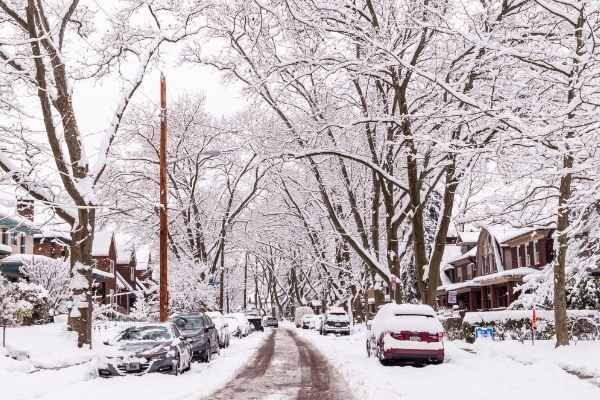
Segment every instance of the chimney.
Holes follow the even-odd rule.
[[[17,203],[17,207],[16,205],[18,215],[19,215],[33,222],[34,218],[34,200],[30,199],[17,198]]]

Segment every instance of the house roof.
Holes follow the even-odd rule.
[[[117,286],[120,290],[121,289],[127,290],[131,292],[135,291],[135,290],[123,276],[117,271],[115,273]]]
[[[116,264],[121,265],[129,264],[133,256],[134,258],[135,256],[135,250],[128,246],[118,246],[117,251],[117,253]]]
[[[480,232],[478,231],[465,231],[463,232],[458,232],[459,243],[477,243],[479,236]]]
[[[12,252],[12,247],[8,245],[2,244],[0,244],[0,254],[11,254]]]
[[[57,262],[57,260],[42,255],[24,254],[15,254],[0,260],[0,273],[5,276],[9,278],[22,278],[21,268],[24,264],[29,263],[45,261],[48,262]]]
[[[448,259],[447,263],[450,264],[454,264],[460,261],[462,261],[476,256],[477,252],[477,247],[475,247],[463,254],[456,257],[457,258]]]
[[[91,255],[94,257],[104,257],[109,256],[110,250],[110,245],[114,238],[114,233],[111,231],[100,231],[94,233],[94,237],[92,247]]]
[[[17,232],[21,232],[27,234],[36,234],[41,233],[41,230],[31,221],[19,215],[15,212],[12,212],[4,207],[0,208],[0,226],[8,228],[12,231]]]

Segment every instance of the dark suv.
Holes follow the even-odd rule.
[[[203,362],[209,362],[212,358],[214,354],[219,354],[219,350],[220,352],[218,333],[214,324],[210,318],[203,313],[188,313],[184,314],[178,314],[170,319],[175,324],[182,334],[192,346],[193,359]]]

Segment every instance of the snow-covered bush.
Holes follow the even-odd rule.
[[[28,325],[40,323],[46,323],[50,320],[50,316],[46,290],[42,287],[32,283],[22,282],[12,283],[0,277],[0,324],[12,326],[23,325]]]
[[[71,295],[71,291],[69,287],[70,281],[70,269],[68,264],[62,260],[42,259],[38,258],[24,264],[21,268],[21,273],[26,277],[29,282],[43,287],[46,291],[49,311],[53,315],[63,312],[65,303]]]

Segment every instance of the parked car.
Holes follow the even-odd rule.
[[[219,339],[219,344],[221,348],[225,348],[229,346],[230,342],[230,333],[228,324],[228,320],[218,311],[212,311],[210,312],[206,312],[206,314],[213,322],[218,333]]]
[[[228,315],[224,315],[225,320],[228,325],[228,329],[231,337],[241,337],[241,331],[238,320],[234,316]]]
[[[314,326],[314,318],[317,317],[313,314],[306,314],[308,315],[304,315],[301,320],[301,325],[302,329],[312,329]]]
[[[99,376],[106,377],[131,374],[140,375],[153,372],[169,373],[177,375],[190,369],[192,358],[192,346],[176,326],[172,323],[150,323],[129,328],[123,331],[112,340],[104,342],[108,347],[104,353],[98,370]]]
[[[247,318],[244,314],[240,313],[231,313],[224,316],[228,318],[228,322],[231,321],[235,323],[237,327],[236,332],[236,336],[243,337],[247,336],[250,332],[250,325]]]
[[[438,364],[444,361],[444,346],[443,341],[444,329],[436,317],[435,312],[430,306],[409,304],[385,304],[377,313],[370,327],[366,345],[368,357],[375,356],[384,364],[392,360]]]
[[[272,316],[265,316],[263,320],[263,324],[265,327],[278,328],[278,319]]]
[[[305,306],[300,306],[302,307],[297,307],[295,310],[295,316],[294,320],[296,328],[300,328],[302,325],[302,320],[304,316],[309,314],[313,316],[314,313],[311,307]]]
[[[256,315],[249,315],[248,314],[247,319],[254,331],[264,331],[264,328],[262,324],[262,319],[260,316]]]
[[[209,362],[212,358],[214,354],[219,354],[220,349],[218,333],[215,325],[209,317],[203,313],[187,313],[185,314],[178,314],[170,319],[172,321],[191,345],[193,354],[192,359],[204,362]]]
[[[326,335],[330,333],[349,335],[350,333],[350,319],[348,315],[343,308],[334,307],[336,308],[331,308],[328,312],[324,314],[322,322],[320,326],[320,331],[321,335]]]

